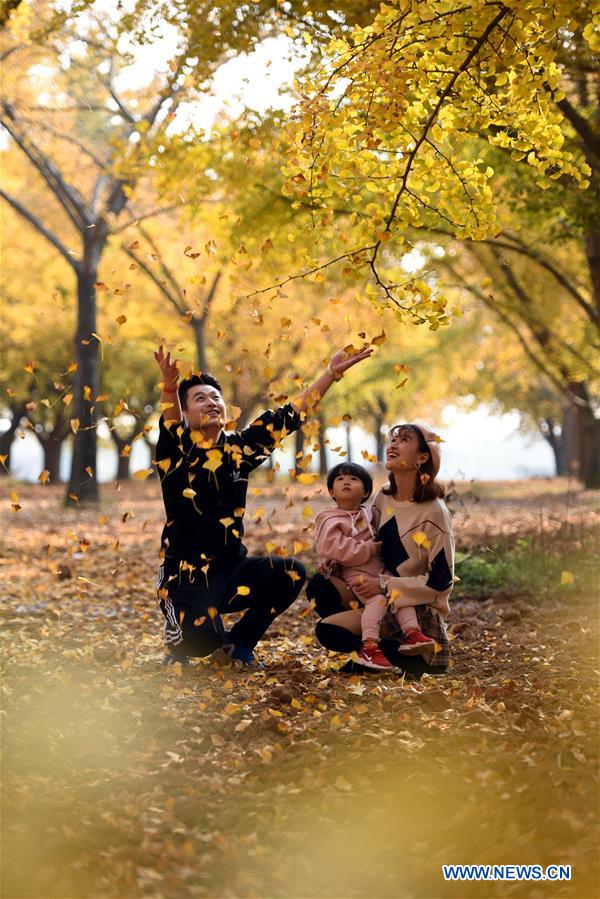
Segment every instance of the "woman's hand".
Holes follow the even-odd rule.
[[[347,582],[353,591],[360,599],[364,601],[382,593],[378,577],[374,577],[370,575],[358,575]]]
[[[154,356],[160,368],[163,379],[164,390],[171,391],[176,390],[179,377],[179,372],[177,368],[177,360],[171,362],[170,350],[165,357],[162,344],[154,355]]]
[[[365,344],[361,349],[354,353],[349,353],[344,350],[341,350],[331,357],[329,364],[336,375],[341,375],[352,366],[369,357],[373,352],[373,348]]]

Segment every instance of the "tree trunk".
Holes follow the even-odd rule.
[[[384,456],[385,448],[385,444],[382,432],[384,422],[382,414],[376,413],[374,416],[374,421],[376,445],[376,456],[377,462],[381,462],[385,461]]]
[[[303,469],[299,468],[298,464],[302,459],[302,455],[304,451],[305,439],[305,435],[303,430],[300,427],[295,433],[295,450],[294,469],[296,474],[302,473]]]
[[[202,372],[207,371],[206,345],[205,338],[205,318],[192,317],[191,323],[193,328],[196,348],[196,355],[198,370]]]
[[[346,435],[346,448],[347,452],[346,461],[350,462],[352,461],[351,438],[351,422],[349,421],[345,423]]]
[[[74,496],[81,503],[98,501],[99,495],[96,475],[97,463],[97,445],[95,399],[99,388],[99,343],[92,333],[97,332],[96,317],[96,284],[99,261],[106,242],[106,226],[100,221],[94,229],[89,229],[84,238],[84,251],[77,275],[78,301],[78,317],[75,341],[75,356],[78,367],[75,378],[73,419],[79,419],[79,427],[74,436],[72,464],[67,490],[66,503],[75,503]],[[91,389],[91,396],[86,398],[83,391],[86,387]],[[86,469],[92,469],[92,477]]]
[[[569,417],[571,424],[570,432],[572,436],[570,446],[571,471],[583,484],[589,490],[600,486],[600,420],[595,417],[591,404],[586,382],[569,383],[570,392],[579,398],[579,402],[572,402]]]
[[[62,445],[66,436],[63,432],[57,435],[49,434],[41,441],[44,454],[44,467],[49,473],[49,479],[51,483],[56,483],[60,482],[60,461]]]
[[[130,459],[129,455],[122,455],[123,451],[126,446],[130,444],[136,434],[132,434],[131,437],[125,439],[118,436],[113,429],[111,436],[117,450],[118,459],[117,478],[118,481],[128,480],[130,476]]]
[[[595,489],[600,487],[600,420],[596,419],[591,409],[584,407],[577,407],[577,423],[579,431],[579,477],[586,489]]]
[[[154,472],[158,476],[159,473],[155,457],[156,451],[156,444],[153,444],[148,438],[146,433],[144,432],[143,436],[143,440],[150,452],[150,462],[149,466]]]
[[[569,438],[568,429],[569,425],[565,412],[560,427],[560,434],[555,433],[556,423],[553,419],[545,419],[539,423],[540,431],[542,435],[549,445],[553,453],[555,466],[555,475],[559,477],[568,475],[570,471],[568,449]]]
[[[10,406],[12,417],[9,428],[0,435],[0,454],[7,457],[3,465],[0,465],[0,476],[7,476],[10,472],[10,458],[12,445],[16,431],[19,426],[20,421],[26,414],[26,410],[23,404],[18,406]]]
[[[326,427],[322,412],[319,412],[317,416],[319,423],[318,439],[319,451],[319,472],[322,477],[326,476],[328,471],[327,454],[327,450],[325,442],[325,437]]]
[[[128,480],[130,476],[130,461],[129,456],[123,456],[120,452],[118,455],[118,460],[117,479],[119,482]]]
[[[592,283],[594,296],[595,305],[598,312],[600,312],[600,232],[591,232],[586,237],[585,246],[585,250]]]

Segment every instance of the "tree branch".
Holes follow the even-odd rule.
[[[120,234],[128,228],[148,219],[164,214],[166,214],[182,207],[186,203],[179,203],[160,208],[153,211],[133,218],[122,225],[112,230],[112,234]]]
[[[44,123],[37,120],[29,119],[25,117],[21,117],[21,122],[28,124],[33,124],[37,128],[50,134],[58,139],[72,144],[76,146],[96,164],[102,170],[106,169],[107,162],[101,159],[81,141],[69,134],[59,131]]]
[[[83,199],[76,189],[67,184],[56,165],[34,144],[26,139],[20,132],[20,121],[13,108],[8,102],[2,101],[2,108],[6,117],[0,115],[0,122],[11,135],[15,142],[38,171],[61,204],[75,226],[80,232],[93,223]]]
[[[443,105],[461,74],[466,71],[468,67],[499,23],[510,11],[505,7],[501,7],[500,11],[487,26],[461,64],[453,74],[441,93],[437,102],[424,125],[422,132],[408,156],[400,187],[397,193],[385,224],[384,231],[389,232],[393,223],[400,200],[405,191],[414,160],[421,146],[427,139],[429,131],[436,119]],[[374,268],[375,262],[382,240],[377,240],[371,259],[371,267],[377,278],[377,274]]]
[[[530,246],[515,236],[502,232],[502,236],[506,240],[499,240],[495,238],[478,239],[477,243],[499,247],[526,256],[535,262],[542,268],[549,272],[555,279],[574,299],[596,326],[600,328],[600,311],[597,311],[591,303],[585,299],[577,287],[568,276],[555,266],[553,262],[536,249]],[[453,234],[441,228],[427,228],[429,232],[443,235],[455,241]],[[468,238],[463,238],[464,244],[474,244],[472,240]]]
[[[160,280],[158,276],[143,259],[140,255],[123,243],[121,247],[126,254],[131,258],[150,279],[156,285],[160,291],[173,306],[180,315],[185,314],[185,308],[178,298],[171,292],[165,282]]]
[[[79,269],[79,263],[70,254],[68,250],[56,236],[44,226],[42,222],[17,200],[5,192],[4,190],[0,189],[0,195],[13,209],[33,226],[63,257],[76,273]]]
[[[564,98],[556,103],[558,107],[577,133],[583,142],[586,157],[591,167],[597,169],[600,158],[600,137],[594,130],[590,124],[573,106],[568,99]],[[595,166],[591,157],[595,157]]]
[[[167,265],[161,252],[153,238],[144,228],[139,227],[139,233],[143,236],[150,246],[154,254],[157,258],[162,272],[164,276],[171,285],[179,299],[181,314],[186,314],[186,298],[184,292],[176,278]]]
[[[551,381],[561,394],[567,396],[572,400],[573,398],[568,388],[533,352],[517,326],[497,302],[478,287],[468,282],[445,258],[439,262],[451,272],[452,276],[456,278],[462,288],[466,290],[478,299],[498,317],[516,336],[527,358]]]

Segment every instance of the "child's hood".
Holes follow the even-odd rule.
[[[375,536],[372,527],[372,510],[370,506],[362,505],[356,510],[344,510],[337,507],[333,507],[322,511],[316,516],[315,523],[315,536],[318,540],[320,533],[336,525],[340,525],[344,532],[351,536],[356,536],[364,530],[366,525],[373,538]]]

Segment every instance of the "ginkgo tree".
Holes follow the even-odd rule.
[[[86,473],[96,468],[96,399],[99,387],[99,336],[97,326],[97,292],[107,289],[98,272],[108,239],[132,198],[136,184],[147,171],[150,149],[166,127],[183,93],[185,60],[181,58],[146,90],[122,92],[116,79],[132,60],[118,52],[118,34],[108,15],[90,16],[85,23],[70,22],[41,39],[44,20],[53,16],[51,4],[38,3],[20,7],[11,20],[11,32],[3,35],[3,96],[0,122],[23,157],[22,188],[14,192],[3,188],[1,197],[51,245],[69,267],[76,278],[78,306],[75,346],[76,373],[73,394],[73,419],[77,424],[68,497],[81,500],[97,498],[97,482]],[[134,217],[148,214],[149,210],[135,210]]]
[[[286,169],[288,193],[299,202],[309,202],[314,211],[315,238],[331,239],[337,231],[342,239],[338,257],[350,274],[358,270],[370,279],[369,293],[375,302],[382,297],[402,314],[436,327],[447,322],[445,299],[422,281],[404,277],[398,265],[410,229],[443,227],[457,238],[481,239],[494,235],[502,226],[493,186],[494,171],[481,154],[486,145],[505,147],[515,162],[524,161],[531,169],[539,190],[547,189],[555,179],[566,178],[582,190],[588,188],[591,169],[583,155],[565,147],[560,82],[561,71],[557,56],[562,36],[587,16],[584,33],[589,43],[598,40],[589,5],[573,0],[556,7],[540,2],[480,2],[461,5],[445,0],[430,3],[399,0],[382,4],[373,21],[331,41],[320,69],[302,81],[302,99],[289,129],[291,145]],[[332,210],[343,201],[354,209],[342,229]]]

